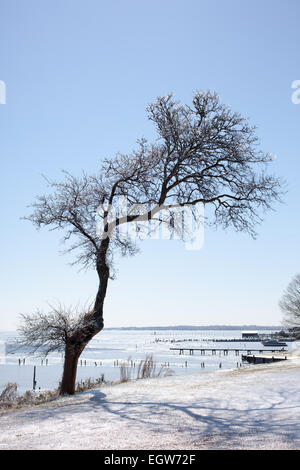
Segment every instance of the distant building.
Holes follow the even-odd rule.
[[[245,339],[251,339],[256,340],[254,339],[259,339],[259,335],[257,331],[242,331],[242,338]]]

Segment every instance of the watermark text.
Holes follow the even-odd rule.
[[[0,80],[0,104],[6,104],[6,85],[4,81],[2,80]]]
[[[291,100],[293,104],[300,104],[300,80],[294,80],[292,83],[291,88],[295,90],[292,94],[291,99]]]

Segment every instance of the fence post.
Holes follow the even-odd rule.
[[[34,366],[33,379],[33,389],[35,392],[37,382],[36,381],[36,366]]]

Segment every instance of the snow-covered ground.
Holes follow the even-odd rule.
[[[262,365],[240,370],[228,371],[224,370],[199,374],[143,380],[115,385],[106,385],[98,389],[71,397],[63,398],[48,404],[16,412],[8,412],[0,414],[0,449],[210,449],[260,449],[300,449],[300,353],[293,352],[289,361],[267,365]]]

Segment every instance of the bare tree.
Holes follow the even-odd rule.
[[[61,389],[62,393],[68,393],[67,390],[73,390],[70,386],[71,383],[75,390],[75,383],[77,367],[77,361],[73,360],[74,353],[78,353],[76,342],[74,345],[74,338],[78,338],[88,327],[94,328],[91,324],[93,317],[89,312],[93,309],[84,307],[66,307],[60,304],[56,305],[50,305],[50,311],[45,314],[41,311],[38,311],[34,314],[21,314],[22,321],[18,329],[19,337],[15,343],[16,348],[24,346],[29,347],[31,353],[39,352],[40,355],[45,356],[54,351],[65,351],[65,365],[61,385]]]
[[[298,337],[300,337],[300,274],[297,274],[288,285],[279,303],[280,308],[283,313],[284,317],[283,321],[284,325],[288,328],[292,328],[296,332]]]
[[[196,92],[191,106],[179,104],[171,95],[160,97],[147,108],[148,117],[156,127],[158,138],[154,143],[148,143],[145,139],[139,140],[137,149],[128,154],[118,154],[114,159],[105,159],[98,175],[76,177],[66,173],[63,182],[48,181],[51,190],[48,195],[38,197],[33,206],[33,213],[27,217],[38,228],[45,226],[53,230],[63,230],[65,242],[71,242],[66,251],[77,253],[74,261],[86,267],[90,266],[96,269],[100,282],[93,309],[83,317],[78,328],[74,329],[66,341],[64,375],[61,393],[74,393],[75,378],[78,359],[85,346],[103,327],[103,307],[109,279],[112,275],[113,253],[132,254],[136,251],[136,243],[130,238],[119,237],[118,232],[123,224],[154,219],[162,220],[159,215],[164,207],[174,208],[201,203],[207,207],[208,223],[225,227],[233,226],[237,231],[246,231],[255,237],[255,225],[261,221],[261,212],[269,210],[273,202],[278,199],[281,191],[279,180],[265,173],[266,165],[272,161],[272,156],[259,150],[255,128],[248,125],[248,120],[221,103],[215,93]],[[125,197],[129,205],[126,217],[112,210],[119,197]],[[100,221],[103,226],[101,237],[97,231]],[[137,211],[137,204],[145,209]]]

